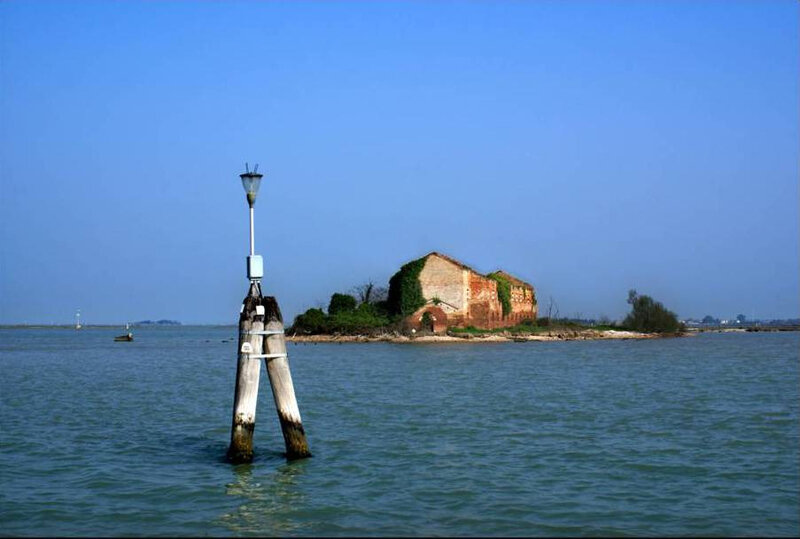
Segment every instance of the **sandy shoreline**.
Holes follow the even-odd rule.
[[[424,335],[411,337],[400,335],[390,334],[377,336],[355,335],[286,335],[286,341],[300,343],[349,343],[380,342],[403,343],[487,343],[510,342],[588,340],[631,339],[650,339],[664,337],[660,334],[609,330],[566,330],[562,329],[531,335],[494,334],[482,335],[465,334],[461,335]]]

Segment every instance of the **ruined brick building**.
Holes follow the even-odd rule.
[[[390,301],[397,305],[398,312],[405,314],[404,325],[408,328],[425,329],[438,333],[445,331],[448,327],[463,327],[472,326],[485,329],[513,326],[525,320],[536,320],[538,309],[533,286],[503,271],[498,271],[485,275],[481,274],[457,260],[436,252],[432,252],[405,265],[390,281]]]

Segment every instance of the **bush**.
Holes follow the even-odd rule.
[[[327,315],[320,309],[309,309],[304,313],[296,317],[292,326],[288,331],[306,334],[325,334],[342,333],[346,334],[365,333],[370,333],[389,329],[390,321],[388,317],[383,314],[371,304],[363,304],[356,309],[334,310],[334,315]]]
[[[352,296],[346,294],[334,293],[331,297],[328,309],[328,315],[335,315],[344,312],[350,312],[355,310],[356,306],[356,299]]]
[[[474,326],[470,325],[464,328],[458,327],[449,327],[447,332],[456,334],[460,333],[479,334],[483,334],[491,331],[489,330],[479,329]]]
[[[423,313],[421,320],[421,326],[423,330],[428,330],[433,327],[433,319],[429,311]]]
[[[326,333],[328,330],[328,318],[324,312],[320,309],[313,308],[307,310],[304,314],[298,315],[295,319],[291,329],[292,331],[306,333],[315,334]]]
[[[372,309],[373,313],[377,316],[388,318],[390,317],[389,303],[386,299],[382,301],[378,301],[369,305]]]
[[[667,309],[659,302],[655,301],[650,297],[646,295],[638,295],[634,289],[629,292],[628,303],[632,305],[632,311],[628,314],[622,325],[635,331],[645,332],[668,333],[675,333],[685,330],[684,326],[680,324],[675,314]]]
[[[364,304],[355,310],[349,311],[342,311],[328,317],[327,327],[329,333],[343,333],[347,334],[360,333],[367,333],[388,326],[390,322],[388,318],[377,315],[375,313],[369,304]]]

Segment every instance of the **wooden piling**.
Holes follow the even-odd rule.
[[[262,300],[260,284],[253,282],[244,301],[239,323],[238,359],[232,423],[231,440],[227,455],[228,460],[234,463],[245,463],[253,460],[253,435],[255,424],[261,358],[252,356],[261,356],[263,347],[263,333],[252,334],[251,332],[262,332],[264,328],[264,309],[261,304]]]
[[[275,297],[263,297],[262,302],[264,309],[264,326],[267,333],[264,343],[264,353],[268,355],[266,359],[266,364],[275,403],[286,447],[286,458],[292,460],[311,456],[296,399],[287,357],[283,322],[281,313]]]

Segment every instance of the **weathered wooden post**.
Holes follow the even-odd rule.
[[[263,341],[264,310],[261,306],[261,292],[258,283],[254,282],[250,286],[248,296],[244,299],[239,321],[238,359],[233,411],[231,440],[227,455],[228,459],[235,463],[248,462],[252,460],[253,452],[253,436],[255,424],[257,401],[260,373],[261,358],[252,356],[262,353]]]
[[[264,297],[262,303],[265,312],[264,317],[266,336],[264,343],[264,348],[266,356],[266,365],[286,447],[287,458],[292,459],[311,457],[296,399],[287,356],[282,316],[277,302],[274,297]]]
[[[262,298],[261,281],[263,274],[263,262],[261,256],[254,254],[254,230],[253,209],[262,175],[257,173],[257,164],[254,171],[240,175],[246,192],[250,211],[250,254],[247,259],[248,277],[250,281],[249,292],[242,305],[239,323],[238,359],[230,446],[226,457],[233,463],[251,462],[253,455],[253,444],[261,359],[265,360],[286,445],[286,458],[293,459],[311,457],[302,424],[289,369],[281,314],[275,297]]]

